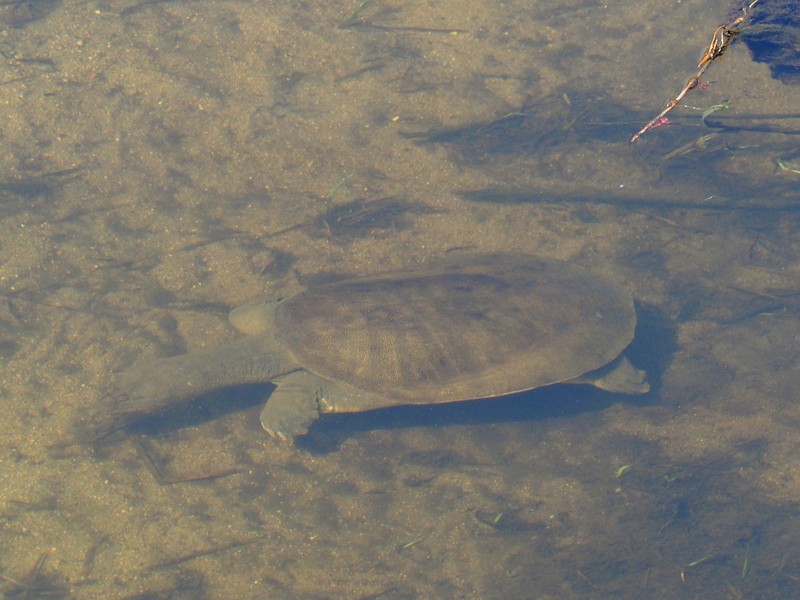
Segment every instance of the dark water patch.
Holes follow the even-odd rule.
[[[747,474],[764,470],[768,443],[758,438],[743,440],[728,450],[714,451],[690,461],[674,462],[664,455],[658,445],[632,437],[614,440],[615,451],[628,446],[628,455],[636,458],[632,468],[619,477],[619,502],[631,501],[630,510],[612,499],[614,518],[628,539],[605,539],[609,552],[603,553],[578,551],[574,559],[584,577],[574,577],[572,583],[578,590],[591,591],[595,597],[609,597],[638,586],[656,597],[664,597],[683,592],[708,597],[746,597],[750,595],[766,598],[791,596],[797,585],[791,572],[797,565],[786,571],[786,554],[796,532],[790,522],[798,504],[771,501],[759,492]]]
[[[722,130],[728,133],[741,133],[745,132],[779,134],[790,136],[800,135],[800,114],[795,113],[777,114],[714,114],[703,119],[703,125],[708,128]]]
[[[18,28],[25,26],[29,23],[46,17],[61,6],[61,0],[12,0],[0,3],[0,22],[13,27]]]
[[[2,208],[0,216],[5,217],[33,207],[38,207],[43,204],[42,199],[51,202],[56,195],[62,193],[65,186],[81,176],[84,167],[73,168],[37,174],[22,177],[10,178],[0,181],[0,204]]]
[[[685,597],[700,598],[786,598],[795,596],[799,564],[793,551],[798,530],[793,516],[799,507],[797,502],[772,500],[753,484],[752,477],[767,468],[768,442],[760,438],[744,439],[722,450],[710,449],[693,459],[672,460],[659,442],[647,441],[634,434],[609,436],[607,446],[593,449],[600,456],[630,456],[631,463],[617,475],[597,474],[595,461],[576,467],[580,481],[592,485],[598,509],[580,529],[565,497],[564,512],[541,512],[538,505],[479,507],[472,516],[491,540],[515,549],[504,556],[503,577],[494,582],[492,598],[528,598],[527,590],[535,589],[542,596],[608,599]]]
[[[769,65],[772,77],[779,80],[783,83],[795,85],[800,84],[800,7],[795,0],[759,0],[753,9],[750,23],[742,31],[741,38],[750,51],[754,61]]]
[[[63,599],[73,598],[67,578],[63,573],[50,569],[46,564],[49,553],[45,552],[39,557],[34,565],[24,574],[2,575],[3,584],[1,590],[4,598],[20,598],[24,599],[47,598]]]
[[[16,354],[20,347],[18,340],[9,338],[0,338],[0,359],[5,360],[9,360]]]
[[[614,102],[603,92],[575,92],[571,91],[540,98],[529,98],[518,111],[511,112],[491,120],[453,128],[436,129],[420,133],[406,133],[405,137],[415,139],[421,144],[443,144],[448,146],[459,161],[471,165],[478,165],[507,156],[529,157],[542,155],[552,148],[568,141],[604,140],[609,141],[623,139],[624,134],[630,127],[629,122],[639,117],[628,108]]]
[[[439,128],[404,134],[419,144],[445,147],[455,163],[486,173],[496,180],[516,184],[509,193],[516,197],[548,181],[560,190],[559,197],[566,199],[570,186],[586,186],[586,193],[575,191],[584,198],[597,197],[599,189],[613,195],[611,202],[635,208],[656,203],[676,208],[745,209],[765,208],[794,210],[791,180],[785,176],[768,176],[778,163],[782,170],[794,170],[800,121],[796,114],[737,114],[735,100],[715,106],[716,111],[671,114],[669,126],[657,129],[657,142],[631,146],[627,140],[634,123],[650,118],[634,107],[628,106],[603,92],[566,89],[561,93],[529,99],[517,110],[489,119],[452,128]],[[483,201],[510,202],[498,199],[496,194],[483,194]]]
[[[437,449],[435,450],[429,450],[409,451],[403,454],[399,460],[399,464],[406,464],[434,469],[442,469],[456,466],[471,465],[475,465],[475,460],[471,458],[450,450]]]
[[[281,279],[287,275],[292,267],[295,263],[297,258],[293,253],[278,249],[272,248],[267,251],[267,255],[261,262],[262,266],[259,271],[259,275],[270,280],[274,280]]]
[[[678,322],[698,320],[708,320],[724,325],[731,325],[751,320],[763,315],[780,316],[788,318],[796,318],[800,313],[800,291],[792,289],[772,289],[758,290],[729,285],[725,286],[707,286],[697,282],[688,282],[678,281],[673,284],[671,292],[674,297],[680,298],[682,307],[677,317]]]
[[[531,509],[527,507],[510,507],[499,509],[486,509],[482,508],[475,511],[475,519],[501,533],[512,533],[530,535],[534,532],[541,531],[545,531],[548,527],[547,521],[539,521],[535,519],[530,515]]]
[[[56,455],[64,449],[77,443],[91,444],[94,448],[96,455],[101,457],[106,454],[105,449],[118,443],[131,435],[140,435],[152,437],[163,436],[180,429],[199,425],[217,419],[234,412],[250,409],[255,406],[262,406],[274,388],[272,384],[249,384],[236,386],[199,396],[195,399],[139,418],[126,425],[118,427],[96,429],[93,423],[104,421],[104,412],[113,410],[112,406],[104,407],[102,403],[106,399],[100,399],[92,411],[94,418],[76,426],[71,439],[52,447]],[[255,423],[258,415],[253,415]]]
[[[301,223],[270,234],[266,237],[275,237],[299,229],[307,229],[312,237],[328,239],[335,242],[346,242],[409,229],[413,224],[412,216],[435,214],[441,211],[421,203],[395,198],[382,198],[374,200],[362,199],[347,203],[333,205],[322,214],[309,223]]]
[[[795,213],[800,211],[800,203],[777,190],[771,195],[767,187],[764,194],[756,197],[728,195],[728,189],[724,195],[704,198],[696,196],[690,198],[686,197],[649,194],[643,191],[631,193],[621,190],[610,192],[594,189],[588,189],[574,192],[558,193],[531,187],[529,188],[491,188],[476,190],[458,191],[457,195],[466,200],[491,204],[523,204],[604,205],[633,209],[696,210],[706,212],[769,212],[773,214],[777,211]]]
[[[679,349],[677,332],[675,324],[666,314],[663,310],[653,305],[636,302],[637,324],[633,340],[625,353],[632,363],[647,372],[647,379],[651,387],[651,393],[643,398],[655,399],[661,387],[661,377],[671,363],[673,355]]]
[[[333,207],[315,221],[317,235],[330,236],[337,238],[359,238],[371,235],[378,231],[400,231],[412,227],[411,215],[431,214],[438,211],[423,204],[394,198],[384,198],[379,200],[369,201],[359,200],[354,202],[338,205]]]
[[[164,599],[175,600],[204,600],[215,597],[212,588],[208,584],[205,577],[198,569],[176,568],[169,578],[170,582],[165,585],[150,588],[140,593],[124,596],[124,600],[160,600]]]

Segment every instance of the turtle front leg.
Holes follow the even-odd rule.
[[[320,415],[320,405],[327,382],[305,371],[299,370],[273,380],[276,388],[269,397],[267,402],[260,415],[260,420],[263,428],[270,436],[279,438],[285,441],[297,436],[306,434],[310,426]]]
[[[328,413],[357,412],[390,406],[391,402],[382,396],[363,391],[345,387],[302,370],[298,370],[272,380],[276,386],[260,415],[262,426],[271,436],[285,440],[307,433],[310,426],[321,414]]]

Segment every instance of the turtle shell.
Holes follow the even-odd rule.
[[[274,333],[299,365],[321,377],[386,399],[386,404],[444,402],[497,396],[569,380],[610,363],[632,341],[636,320],[632,297],[613,281],[569,263],[513,254],[457,255],[417,270],[348,279],[316,286],[277,305]]]

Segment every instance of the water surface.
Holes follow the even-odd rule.
[[[347,598],[773,598],[798,596],[798,392],[799,282],[797,107],[800,87],[782,84],[736,44],[706,75],[712,86],[692,92],[664,126],[631,145],[628,139],[684,85],[715,27],[732,15],[726,1],[664,3],[531,2],[347,3],[115,1],[81,3],[19,3],[3,6],[0,183],[0,348],[4,417],[0,425],[0,574],[8,597]],[[366,273],[418,264],[454,249],[526,252],[571,261],[614,275],[639,303],[640,325],[633,356],[651,371],[652,394],[630,399],[576,388],[547,389],[496,401],[326,418],[297,448],[268,439],[258,425],[258,410],[269,386],[219,394],[193,410],[102,447],[62,446],[81,411],[102,401],[102,390],[126,364],[222,343],[236,335],[226,321],[227,308],[259,298],[289,295],[314,273]],[[727,129],[704,129],[700,117],[707,108],[726,104],[714,115]],[[769,123],[778,133],[735,126]]]

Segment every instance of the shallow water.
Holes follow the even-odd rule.
[[[4,417],[0,425],[0,572],[4,594],[55,597],[360,598],[773,598],[799,595],[796,511],[800,488],[797,430],[800,253],[797,120],[800,86],[783,85],[736,44],[707,73],[711,87],[691,92],[669,126],[655,129],[632,146],[627,140],[685,84],[714,29],[731,15],[726,2],[683,1],[665,14],[663,3],[522,2],[297,4],[115,2],[0,6],[2,56],[0,186],[0,363]],[[260,298],[288,295],[315,273],[360,273],[416,265],[455,248],[524,252],[574,261],[621,280],[639,302],[640,326],[632,354],[650,370],[654,391],[645,398],[627,398],[562,386],[492,401],[328,417],[296,448],[268,439],[258,426],[258,410],[270,387],[237,389],[101,447],[65,446],[70,426],[127,364],[215,345],[237,336],[226,320],[227,308]],[[723,102],[730,108],[712,115],[729,129],[702,129],[701,112]],[[783,133],[734,129],[738,124],[769,124]]]

